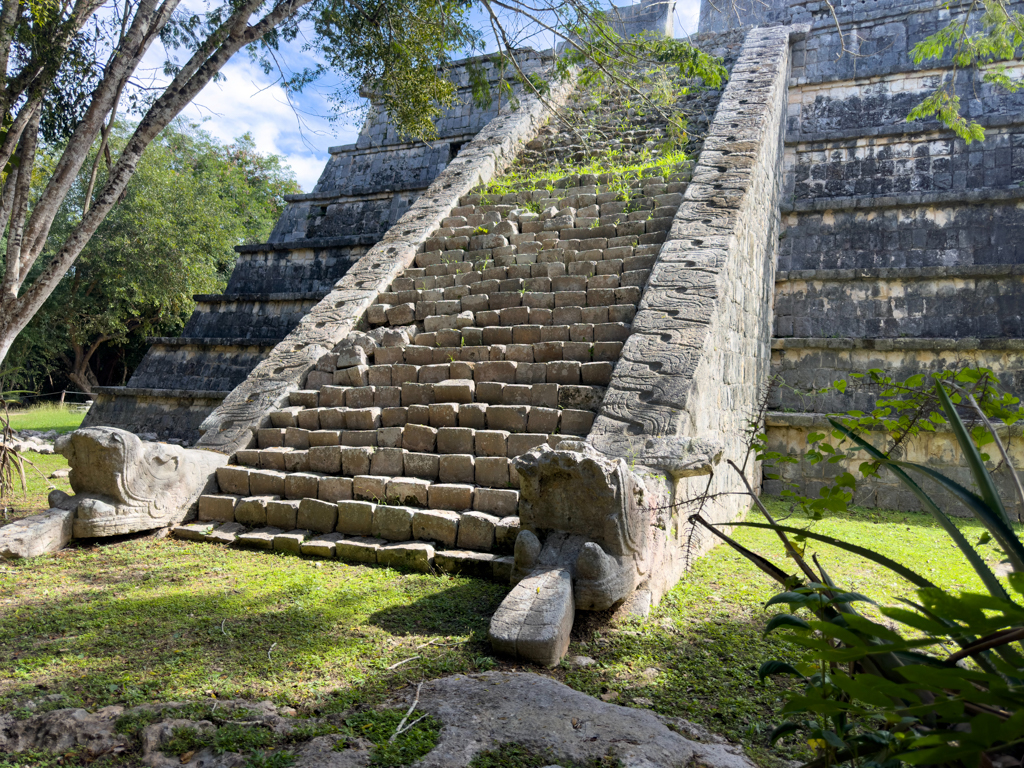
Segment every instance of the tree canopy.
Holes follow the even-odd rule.
[[[7,382],[35,389],[41,376],[66,374],[77,387],[89,393],[99,383],[91,364],[105,343],[108,349],[148,335],[177,333],[195,306],[192,295],[222,291],[234,263],[236,244],[265,241],[285,204],[283,195],[300,191],[290,171],[277,156],[258,153],[248,133],[229,145],[222,145],[198,127],[177,121],[157,137],[143,156],[122,200],[103,221],[76,261],[30,324],[8,359]],[[43,257],[59,248],[81,217],[91,173],[87,162],[57,214]],[[115,152],[126,142],[133,126],[118,122],[110,138]]]

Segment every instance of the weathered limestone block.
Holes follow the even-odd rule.
[[[574,616],[572,578],[569,570],[556,568],[537,572],[519,582],[505,599],[492,618],[488,634],[493,648],[497,651],[526,659],[545,666],[555,666],[568,649]]]
[[[71,540],[74,511],[57,508],[52,508],[47,511],[20,519],[0,528],[0,558],[13,559],[32,557],[56,551],[62,548]]]
[[[78,430],[58,439],[55,447],[71,464],[70,482],[75,494],[71,496],[59,491],[51,492],[51,506],[74,512],[73,535],[77,537],[109,536],[154,529],[178,523],[190,516],[202,494],[216,492],[216,469],[226,464],[229,457],[207,451],[182,448],[174,445],[144,442],[130,432],[114,428],[97,427]]]

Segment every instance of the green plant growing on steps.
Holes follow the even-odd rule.
[[[1024,503],[1024,494],[991,418],[1012,424],[1023,414],[1018,398],[998,392],[990,371],[969,368],[952,376],[916,377],[884,393],[874,415],[853,413],[845,420],[829,419],[838,449],[814,434],[811,444],[821,460],[837,463],[847,454],[867,455],[859,471],[865,476],[888,470],[916,497],[974,569],[986,589],[982,594],[941,589],[921,574],[870,549],[776,521],[747,485],[767,523],[741,522],[735,525],[773,530],[797,574],[742,546],[697,514],[689,519],[728,543],[784,588],[765,605],[787,605],[791,612],[772,617],[764,632],[784,631],[803,654],[801,663],[766,661],[758,676],[786,675],[798,681],[779,713],[788,718],[773,731],[770,741],[797,734],[815,750],[814,768],[847,764],[865,766],[934,765],[953,766],[988,765],[1000,755],[1018,761],[1024,756],[1024,553],[1020,525],[1010,520],[1008,503]],[[892,427],[902,440],[909,431],[948,425],[967,464],[977,490],[971,490],[927,466],[900,460],[898,450],[882,451],[844,422],[872,424],[884,432]],[[805,552],[809,541],[826,543],[880,564],[916,587],[917,600],[902,599],[903,606],[879,606],[865,595],[845,590],[815,555]],[[970,543],[950,516],[914,478],[928,480],[962,503],[987,531],[978,543]],[[820,517],[828,510],[844,508],[857,484],[851,473],[844,473],[815,500],[791,495],[791,500]],[[1013,479],[1012,499],[1003,499],[978,444],[994,444]],[[989,543],[1004,557],[1008,572],[1004,581],[991,569],[979,549]],[[968,412],[979,422],[969,429],[958,411]],[[761,448],[758,458],[770,458]]]

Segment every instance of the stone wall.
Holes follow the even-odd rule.
[[[860,381],[843,395],[814,396],[810,391],[869,368],[879,368],[898,378],[971,364],[991,368],[1012,393],[1024,391],[1022,246],[1024,158],[1024,97],[984,83],[980,72],[952,71],[941,62],[915,66],[910,49],[966,9],[966,5],[940,6],[927,2],[887,0],[829,3],[799,1],[764,4],[756,13],[759,23],[809,23],[809,34],[793,46],[786,121],[785,186],[776,284],[773,371],[779,380],[768,421],[768,440],[775,449],[798,453],[808,432],[821,427],[828,412],[870,408],[878,394]],[[951,77],[966,116],[987,128],[986,141],[966,144],[934,120],[907,122],[907,113],[944,79]],[[962,480],[969,479],[946,438],[922,440],[913,454]],[[864,486],[859,502],[917,510],[916,501],[900,493],[887,478]],[[821,484],[823,467],[787,466],[786,476],[814,496]],[[704,2],[700,31],[738,27],[742,20]],[[1013,62],[1010,72],[1018,75],[1022,65]]]

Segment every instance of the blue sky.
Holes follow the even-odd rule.
[[[333,123],[328,119],[330,108],[323,90],[313,90],[299,95],[290,106],[286,92],[242,53],[235,57],[225,68],[223,82],[210,84],[184,112],[184,116],[203,125],[204,129],[223,141],[229,141],[247,132],[251,132],[260,151],[282,155],[294,171],[300,185],[305,192],[312,189],[328,158],[327,147],[354,142],[359,129],[358,104],[353,104],[353,109]],[[676,37],[696,31],[699,0],[677,0],[674,24]],[[147,57],[147,64],[156,65],[163,60],[164,53],[157,44]],[[284,65],[301,66],[301,55],[294,52],[283,60]]]

